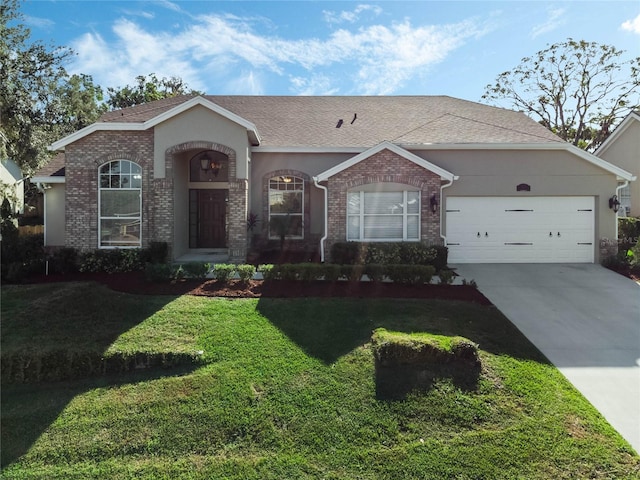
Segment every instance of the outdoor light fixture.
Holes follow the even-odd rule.
[[[617,195],[613,195],[609,200],[609,208],[613,210],[613,211],[617,213],[619,209],[620,205]]]
[[[436,213],[438,209],[438,201],[435,194],[433,194],[430,199],[430,207],[433,213]]]
[[[200,164],[201,169],[206,172],[211,171],[215,177],[217,176],[221,168],[221,164],[219,160],[216,160],[211,154],[210,156],[210,151],[204,151],[197,154],[194,158],[198,157]]]

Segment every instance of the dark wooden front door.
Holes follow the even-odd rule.
[[[194,248],[226,248],[226,206],[227,190],[191,190],[190,215],[192,224],[190,230],[191,232],[190,245]]]

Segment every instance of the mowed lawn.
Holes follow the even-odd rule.
[[[193,297],[139,296],[117,293],[95,284],[72,283],[35,286],[2,287],[2,356],[23,352],[36,357],[53,349],[73,351],[94,350],[107,356],[118,352],[201,353],[202,364],[170,369],[144,370],[129,374],[50,383],[2,385],[2,479],[163,479],[531,479],[640,479],[640,459],[589,403],[562,376],[495,308],[460,302],[379,299],[258,299],[231,300]],[[460,386],[452,378],[433,378],[429,387],[392,401],[377,398],[374,360],[369,342],[373,329],[380,327],[395,331],[466,337],[480,345],[483,368],[473,388]]]

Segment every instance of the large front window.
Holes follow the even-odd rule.
[[[304,195],[304,179],[293,176],[278,176],[270,178],[269,183],[269,236],[273,239],[283,237],[303,239]]]
[[[103,248],[114,247],[141,247],[141,210],[142,171],[139,165],[127,160],[114,160],[99,167],[99,246]]]
[[[352,241],[420,241],[420,192],[415,191],[373,192],[357,191],[347,193],[347,240]]]

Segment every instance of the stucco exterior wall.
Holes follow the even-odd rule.
[[[616,239],[616,217],[608,205],[608,200],[615,192],[617,181],[614,175],[565,151],[484,150],[480,151],[458,150],[435,151],[418,151],[414,153],[461,177],[450,187],[444,189],[445,205],[447,196],[582,196],[586,195],[595,197],[595,232],[594,245],[598,245],[602,240]],[[523,183],[530,185],[531,191],[517,191],[516,186]],[[596,250],[596,262],[599,258],[599,254]],[[446,218],[443,226],[446,233]]]
[[[154,141],[154,178],[165,178],[166,173],[165,164],[165,154],[166,150],[176,145],[188,142],[205,141],[222,144],[235,151],[237,160],[235,177],[239,179],[248,179],[249,171],[248,163],[250,158],[249,153],[249,144],[246,129],[231,121],[201,106],[197,106],[160,124],[155,127],[156,134]]]
[[[44,198],[45,231],[44,242],[45,246],[65,246],[65,184],[50,184],[51,188],[46,190]]]
[[[265,180],[281,171],[300,172],[308,176],[309,181],[305,183],[305,192],[309,194],[308,215],[308,233],[312,236],[321,236],[324,232],[324,192],[313,184],[312,178],[328,169],[349,159],[356,154],[329,154],[323,153],[319,154],[301,153],[264,153],[258,152],[253,154],[251,166],[252,178],[250,189],[250,196],[251,200],[250,211],[260,216],[260,231],[264,231],[265,225],[268,219],[264,214],[265,210],[264,199]]]
[[[598,156],[604,160],[620,167],[639,177],[640,178],[640,121],[632,121],[618,137],[612,142],[608,144],[606,148],[602,153],[598,153]],[[631,202],[631,216],[640,217],[640,180],[637,180],[629,183]]]

